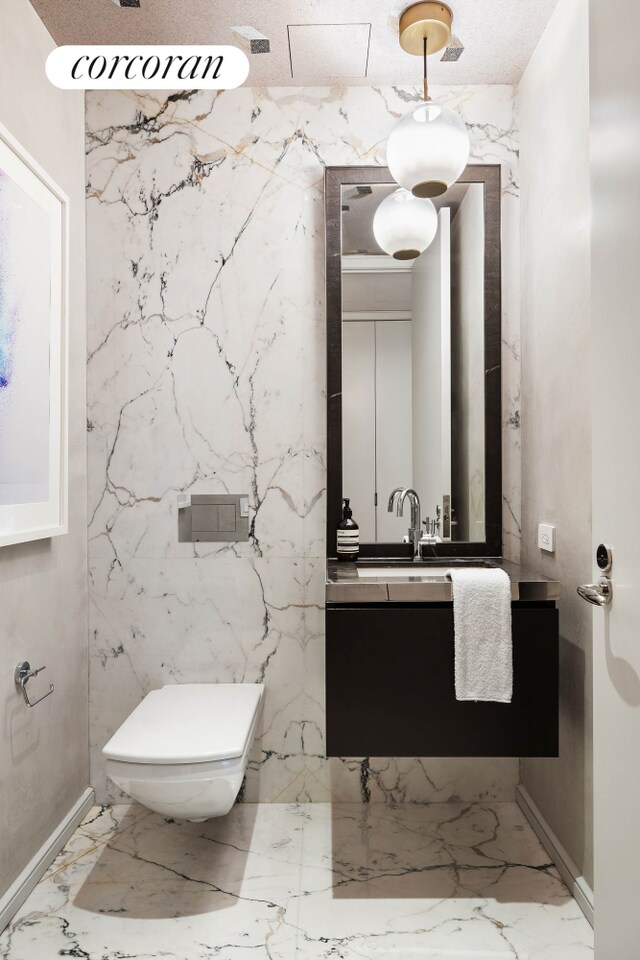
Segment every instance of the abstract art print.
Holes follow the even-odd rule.
[[[0,546],[65,533],[67,528],[67,438],[66,375],[67,320],[66,290],[68,201],[64,194],[6,130],[0,126]]]

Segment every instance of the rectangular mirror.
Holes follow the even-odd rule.
[[[388,509],[389,495],[398,487],[415,489],[420,497],[422,528],[435,534],[434,554],[501,556],[500,249],[500,166],[471,165],[448,191],[433,201],[437,215],[436,235],[423,254],[399,260],[382,251],[374,236],[373,218],[381,202],[398,189],[385,167],[328,168],[326,174],[328,373],[328,550],[333,556],[342,496],[349,496],[360,530],[361,556],[406,556],[412,549],[403,543],[409,520]]]

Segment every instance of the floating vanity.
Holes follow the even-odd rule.
[[[503,568],[511,578],[514,688],[511,704],[464,702],[455,700],[452,583],[446,579],[444,564],[392,564],[384,560],[353,564],[328,561],[326,580],[326,737],[328,756],[505,756],[552,757],[558,755],[558,583],[506,561],[489,561]]]

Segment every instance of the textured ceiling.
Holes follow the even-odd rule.
[[[419,84],[422,70],[421,60],[401,51],[397,37],[397,19],[407,3],[388,0],[140,0],[140,8],[120,8],[111,0],[30,0],[58,44],[91,43],[240,43],[230,27],[250,25],[269,38],[271,52],[251,55],[248,85],[313,84],[315,79],[321,83],[378,84]],[[457,0],[453,5],[454,17],[453,30],[465,47],[459,62],[440,62],[440,53],[429,59],[430,80],[437,84],[517,83],[558,0]],[[288,26],[305,24],[371,24],[366,77],[356,77],[362,57],[355,43],[352,57],[359,59],[349,71],[350,42],[338,58],[331,49],[323,50],[320,43],[315,51],[316,73],[307,63],[304,77],[292,78]],[[348,75],[327,77],[325,62],[329,59],[340,64],[335,71]]]

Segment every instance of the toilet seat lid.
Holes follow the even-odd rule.
[[[202,684],[171,684],[148,694],[116,732],[103,749],[103,754],[110,759],[142,763],[171,764],[200,762],[238,758],[243,756],[262,700],[263,686],[255,684],[206,683]]]

